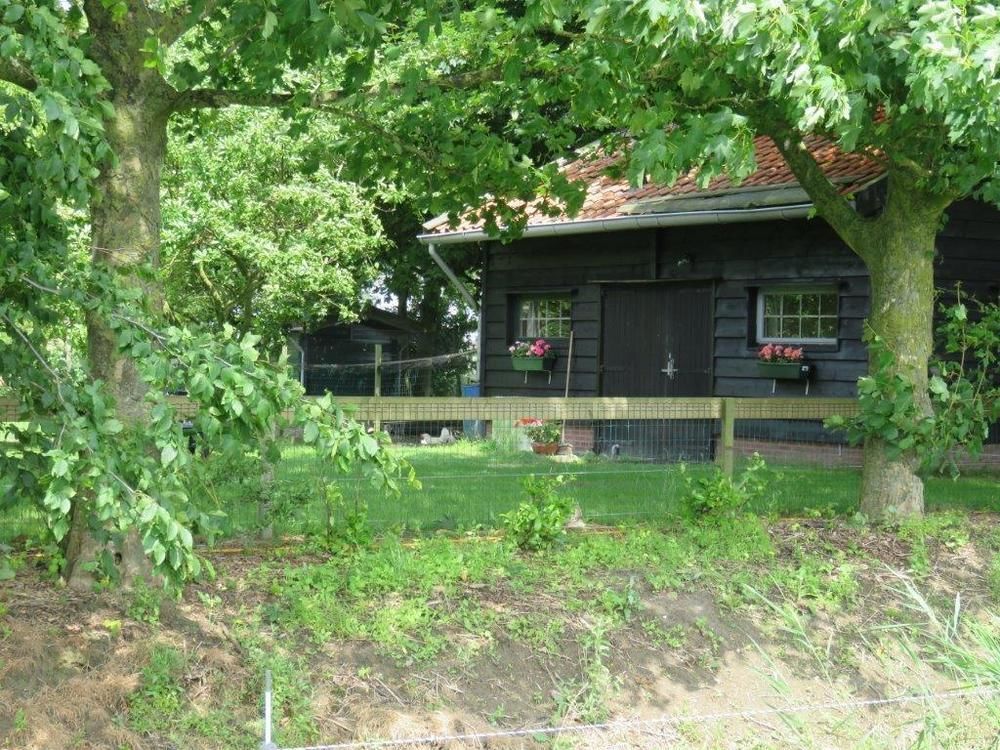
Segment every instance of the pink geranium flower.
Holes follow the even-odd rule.
[[[516,341],[507,349],[513,357],[542,357],[549,356],[552,349],[552,345],[543,339],[539,338],[533,342]]]
[[[801,362],[804,358],[804,349],[801,347],[796,347],[771,344],[766,344],[759,348],[757,355],[760,361],[766,362],[785,363],[783,362],[794,363]]]

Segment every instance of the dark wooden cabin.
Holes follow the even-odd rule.
[[[809,202],[769,140],[758,139],[758,172],[737,188],[721,178],[702,191],[685,179],[670,188],[631,188],[605,175],[606,161],[572,163],[567,169],[590,185],[583,210],[576,219],[532,218],[522,239],[506,245],[486,239],[476,226],[450,230],[439,220],[427,225],[424,243],[486,241],[488,250],[483,282],[480,379],[483,396],[562,396],[568,375],[571,396],[627,396],[852,397],[868,363],[862,328],[869,309],[869,279],[864,265],[822,219],[807,217]],[[994,300],[1000,292],[1000,211],[970,199],[952,206],[938,243],[937,284],[946,290],[959,281],[967,293]],[[835,183],[853,196],[861,212],[877,211],[883,194],[879,167],[828,146],[813,153]],[[758,372],[757,351],[767,341],[803,347],[812,370],[808,380],[773,379]],[[551,342],[558,356],[552,374],[514,372],[507,348],[513,340],[539,336]],[[789,423],[782,430],[792,438],[831,440],[817,424]],[[574,337],[572,362],[568,357],[570,329]]]
[[[864,265],[821,219],[800,219],[729,225],[697,226],[522,240],[510,245],[490,244],[484,280],[482,393],[486,395],[562,395],[566,384],[568,335],[546,336],[559,354],[550,381],[542,374],[513,372],[507,347],[525,328],[523,305],[541,303],[569,317],[561,332],[574,331],[570,394],[581,396],[728,396],[757,397],[805,395],[805,382],[765,378],[757,372],[757,350],[768,337],[760,335],[764,300],[809,294],[820,333],[833,333],[827,340],[799,335],[777,340],[803,347],[814,370],[809,382],[809,396],[855,396],[857,380],[867,368],[867,351],[861,335],[869,307],[869,283]],[[939,239],[938,286],[948,290],[960,281],[966,292],[995,300],[1000,277],[1000,212],[971,201],[955,205]],[[672,378],[665,373],[672,357],[676,371]],[[528,337],[546,333],[536,329]],[[820,307],[833,300],[834,308]]]

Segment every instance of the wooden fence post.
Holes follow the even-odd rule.
[[[736,407],[735,398],[722,398],[721,403],[721,417],[722,431],[720,436],[722,445],[719,457],[722,470],[727,477],[732,477],[734,472],[735,458],[735,429]]]
[[[381,395],[381,385],[382,371],[383,349],[382,344],[376,342],[375,346],[374,389],[374,396],[378,399]],[[381,428],[381,422],[380,415],[377,411],[377,415],[374,421],[374,428],[377,433]]]

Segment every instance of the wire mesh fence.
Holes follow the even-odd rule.
[[[354,363],[313,363],[305,365],[302,374],[302,381],[309,394],[331,393],[340,396],[458,396],[461,392],[461,377],[469,371],[474,356],[473,352],[467,351],[444,354],[429,357],[382,360],[380,351],[371,355],[370,361]]]
[[[418,530],[494,527],[525,498],[525,481],[530,477],[564,477],[571,481],[563,490],[577,502],[586,521],[597,523],[663,519],[680,512],[690,483],[717,471],[736,472],[754,452],[763,457],[775,474],[768,497],[755,510],[795,513],[814,508],[850,513],[858,496],[861,450],[822,425],[827,416],[852,414],[857,404],[849,399],[492,398],[341,397],[338,401],[349,408],[357,419],[392,436],[393,449],[414,466],[421,487],[404,486],[399,497],[386,496],[360,474],[344,476],[289,435],[272,485],[262,485],[260,464],[214,466],[211,481],[199,480],[190,493],[203,508],[223,511],[228,517],[221,530],[222,535],[243,535],[266,527],[280,534],[311,533],[327,529],[347,514],[364,509],[372,527]],[[1000,508],[1000,434],[995,432],[982,456],[956,456],[968,474],[958,481],[932,479],[926,484],[929,507]],[[0,504],[0,541],[39,536],[45,527],[27,499],[6,496]],[[529,423],[539,421],[555,426],[556,445],[533,444]],[[176,398],[179,414],[191,410],[191,402]],[[198,456],[210,466],[221,458]]]

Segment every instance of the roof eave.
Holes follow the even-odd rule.
[[[689,226],[801,219],[809,216],[813,211],[813,204],[807,202],[788,205],[740,209],[716,210],[705,210],[644,214],[595,219],[576,220],[528,225],[521,235],[521,239],[555,236],[561,236],[647,229],[676,226]],[[486,241],[497,239],[481,229],[419,234],[416,239],[424,244],[455,244]]]

